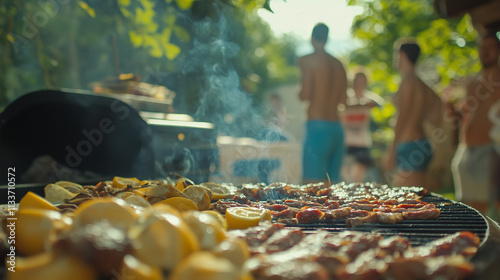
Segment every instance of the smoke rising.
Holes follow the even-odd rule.
[[[262,114],[254,104],[251,94],[244,90],[237,69],[236,60],[240,51],[240,47],[230,39],[233,32],[239,32],[232,28],[230,21],[224,16],[223,11],[219,11],[220,15],[217,19],[207,18],[195,23],[195,30],[193,48],[187,53],[185,62],[182,69],[182,73],[199,73],[197,79],[201,88],[198,108],[194,114],[195,119],[201,121],[208,121],[214,124],[217,136],[247,137],[262,141],[271,142],[282,140],[267,124]],[[230,170],[220,170],[226,174],[232,174],[232,176],[257,177],[261,180],[267,180],[272,169],[280,167],[276,163],[276,159],[269,158],[268,149],[257,147],[253,146],[241,146],[232,157],[237,158]]]
[[[199,106],[194,116],[196,120],[207,120],[215,124],[218,134],[239,137],[255,137],[263,125],[263,118],[253,106],[253,101],[250,95],[242,89],[240,77],[235,69],[234,60],[240,50],[239,46],[228,39],[231,30],[228,25],[228,21],[222,14],[219,19],[215,20],[207,18],[200,22],[196,23],[194,47],[187,55],[188,59],[183,68],[183,72],[198,72],[203,77],[200,82],[202,82]]]

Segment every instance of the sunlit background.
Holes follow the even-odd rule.
[[[346,1],[324,0],[289,0],[285,1],[272,1],[272,12],[262,9],[258,11],[259,16],[268,22],[275,35],[280,36],[284,34],[291,34],[299,39],[297,47],[297,55],[301,56],[311,52],[310,37],[312,29],[316,23],[321,22],[325,23],[330,29],[329,42],[326,46],[326,50],[331,53],[338,56],[346,56],[354,49],[359,46],[359,42],[354,39],[351,32],[351,27],[354,17],[362,13],[363,9],[358,6],[348,6]]]
[[[399,37],[415,37],[421,46],[420,76],[447,102],[454,105],[464,93],[460,86],[463,79],[478,72],[480,67],[477,57],[477,32],[469,13],[444,18],[436,13],[435,0],[285,0],[145,0],[135,1],[121,0],[109,1],[91,0],[69,1],[0,1],[0,39],[0,111],[16,98],[41,89],[61,89],[76,90],[94,94],[133,94],[158,99],[168,106],[146,108],[162,115],[175,113],[196,121],[216,124],[218,135],[262,142],[286,138],[288,144],[299,146],[303,138],[306,104],[299,101],[300,73],[297,63],[299,57],[313,52],[310,42],[311,31],[316,23],[322,22],[331,28],[326,50],[344,63],[350,81],[353,73],[362,68],[368,73],[368,88],[386,100],[385,106],[372,109],[373,158],[378,164],[393,136],[391,119],[396,111],[391,99],[398,88],[400,77],[393,65],[393,44]],[[438,149],[442,154],[431,172],[436,186],[453,187],[449,168],[454,146],[448,142]],[[276,125],[276,106],[284,111]],[[183,133],[175,138],[185,142],[189,137]],[[264,129],[278,125],[280,133]],[[300,159],[296,157],[289,161],[299,164]]]

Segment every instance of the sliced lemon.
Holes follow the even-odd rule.
[[[23,258],[16,258],[16,263],[15,272],[8,271],[6,277],[7,280],[20,280],[31,279],[46,280],[61,279],[84,280],[88,280],[97,279],[96,272],[90,267],[84,263],[78,258],[72,255],[62,255],[50,253],[43,253],[35,256]]]
[[[121,272],[118,276],[117,280],[128,280],[132,279],[149,280],[162,280],[164,279],[160,268],[155,266],[151,266],[140,261],[132,255],[125,255]]]
[[[83,186],[79,184],[73,182],[67,181],[59,181],[54,184],[61,186],[71,192],[75,193],[79,193],[83,190]]]
[[[183,191],[185,188],[184,183],[182,181],[178,181],[176,184],[176,188],[180,190],[181,191]]]
[[[202,250],[210,250],[226,238],[225,231],[220,224],[216,217],[209,214],[197,211],[191,211],[185,212],[182,215],[183,220],[185,221],[196,236]]]
[[[118,188],[124,188],[128,186],[129,185],[135,186],[139,186],[141,181],[138,179],[134,177],[128,178],[123,177],[115,176],[112,181],[114,186]]]
[[[168,213],[173,214],[180,217],[180,211],[174,207],[168,204],[164,203],[157,203],[153,205],[152,206],[152,210],[153,212],[164,213]]]
[[[133,192],[121,192],[115,196],[118,198],[120,198],[122,199],[131,205],[147,208],[151,206],[149,202],[143,197]]]
[[[189,211],[194,210],[198,210],[198,207],[194,201],[188,198],[180,197],[173,197],[158,202],[153,205],[162,204],[164,204],[169,205],[178,210],[181,212]]]
[[[102,220],[107,220],[114,227],[122,229],[128,229],[136,222],[137,214],[132,207],[127,204],[124,200],[113,197],[106,197],[104,198],[96,198],[82,203],[74,213],[74,218],[73,222],[75,227],[83,227],[86,225]]]
[[[240,279],[241,275],[239,269],[229,261],[226,259],[217,257],[208,252],[201,251],[194,253],[181,262],[178,267],[175,268],[169,280],[191,280],[195,279],[214,280],[234,280]]]
[[[209,195],[206,190],[202,187],[194,185],[185,189],[183,192],[187,197],[195,202],[197,206],[200,211],[209,209],[211,200]]]
[[[228,225],[228,229],[243,229],[251,227],[256,226],[262,221],[271,221],[272,216],[269,210],[251,207],[233,207],[227,209],[225,215]]]
[[[136,241],[133,255],[143,262],[150,265],[159,267],[163,269],[170,270],[176,267],[180,261],[193,252],[199,250],[199,244],[195,235],[184,221],[179,217],[169,213],[165,213],[155,219],[150,219],[139,227],[133,228],[130,232],[131,239]]]
[[[216,246],[212,251],[215,255],[219,257],[224,258],[230,261],[238,267],[243,267],[244,263],[250,256],[249,249],[247,243],[243,239],[239,238],[227,238]]]
[[[135,193],[142,196],[143,197],[148,199],[152,197],[163,197],[167,198],[174,197],[187,197],[182,192],[175,187],[170,185],[160,184],[156,185],[154,185],[146,187],[144,187],[134,190]]]
[[[66,203],[66,200],[68,200],[76,196],[78,194],[69,191],[63,187],[55,184],[48,184],[44,189],[45,199],[54,204],[61,203]]]
[[[217,219],[221,227],[225,230],[229,229],[228,228],[227,222],[223,215],[219,212],[214,210],[206,210],[202,212],[211,215]]]
[[[26,193],[26,195],[20,200],[19,209],[19,210],[30,209],[39,209],[48,210],[59,211],[59,209],[55,206],[45,199],[34,193],[30,191]]]
[[[212,200],[216,200],[223,199],[227,197],[231,194],[229,188],[220,184],[211,182],[208,182],[200,184],[200,186],[207,188],[212,192]]]
[[[17,212],[16,215],[17,220],[14,224],[16,246],[16,250],[21,254],[25,256],[30,256],[44,252],[49,248],[51,236],[56,228],[56,221],[61,221],[61,215],[59,212],[46,210],[32,209],[25,209]],[[11,223],[7,222],[6,232],[11,232],[12,228],[7,227]]]

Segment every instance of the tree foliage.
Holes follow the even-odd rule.
[[[211,52],[195,61],[196,51],[201,45],[220,41],[227,46],[233,46],[234,54],[227,58],[227,67],[234,69],[241,88],[258,104],[267,88],[281,81],[296,77],[293,39],[281,41],[273,37],[266,23],[257,16],[256,11],[261,8],[270,9],[269,0],[142,0],[138,1],[122,0],[105,1],[95,0],[52,0],[42,1],[32,0],[22,1],[0,0],[0,109],[8,102],[25,93],[43,88],[91,88],[90,83],[122,73],[134,73],[147,82],[166,86],[177,92],[177,104],[179,112],[194,113],[197,109],[200,96],[206,88],[207,79],[203,71],[208,61],[218,62],[222,52]],[[219,28],[222,22],[227,25],[225,29]]]

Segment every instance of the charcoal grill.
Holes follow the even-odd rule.
[[[440,217],[436,220],[404,220],[400,223],[394,224],[364,224],[353,228],[347,227],[345,218],[324,223],[288,225],[286,227],[296,228],[300,228],[307,233],[311,233],[320,229],[332,232],[337,232],[347,230],[353,230],[367,232],[375,232],[385,236],[392,236],[397,235],[407,238],[410,242],[412,246],[421,246],[447,235],[462,231],[468,231],[477,235],[481,241],[477,254],[471,260],[475,267],[475,272],[470,278],[471,280],[488,279],[499,279],[500,271],[500,227],[499,225],[473,208],[462,203],[451,200],[437,194],[424,195],[421,200],[425,202],[436,204],[441,211]]]
[[[436,204],[441,211],[440,216],[438,220],[404,220],[400,223],[394,224],[365,224],[352,228],[347,227],[345,219],[334,220],[327,223],[289,225],[289,227],[299,227],[307,232],[312,232],[321,229],[333,232],[337,232],[345,230],[351,230],[371,232],[376,232],[384,236],[390,236],[397,235],[408,238],[412,246],[419,246],[453,233],[460,231],[470,231],[477,235],[483,243],[487,234],[488,224],[482,215],[476,210],[464,204],[455,202],[438,195],[428,195],[421,198],[422,201]]]

